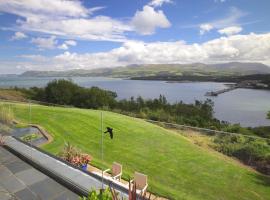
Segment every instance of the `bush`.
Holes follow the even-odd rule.
[[[109,188],[107,188],[103,191],[92,190],[91,193],[90,191],[88,197],[80,197],[80,200],[113,200],[113,198]]]
[[[222,131],[234,133],[240,133],[246,135],[253,135],[253,132],[249,129],[241,127],[240,124],[236,124],[230,125],[229,124],[223,128],[222,127]]]
[[[270,174],[270,147],[267,141],[267,140],[262,139],[250,138],[244,136],[238,135],[219,135],[213,140],[215,145],[214,146],[215,149],[229,156],[232,156],[237,158],[246,164],[252,166],[263,173],[268,174]]]
[[[270,126],[261,126],[263,127],[259,127],[251,128],[251,129],[254,133],[255,134],[261,137],[268,138],[270,139]]]

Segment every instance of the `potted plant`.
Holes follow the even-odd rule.
[[[88,163],[92,160],[92,157],[90,155],[86,154],[81,154],[80,163],[81,168],[85,171],[87,171],[87,167]]]
[[[65,160],[78,167],[80,167],[85,171],[87,171],[87,166],[92,159],[92,157],[88,154],[84,154],[79,150],[75,147],[70,144],[71,143],[66,143],[64,148],[60,154],[61,158]]]

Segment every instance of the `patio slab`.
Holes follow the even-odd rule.
[[[46,179],[47,178],[46,176],[35,169],[34,168],[30,168],[30,169],[25,170],[15,174],[15,176],[21,180],[27,185],[29,186],[33,184],[41,181]]]

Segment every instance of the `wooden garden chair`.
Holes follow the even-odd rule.
[[[144,195],[148,186],[147,177],[148,176],[141,173],[135,172],[134,177],[134,179],[129,182],[136,184],[136,188],[142,197]]]
[[[102,172],[104,174],[106,172],[111,171],[111,174],[113,179],[121,181],[122,171],[122,165],[116,162],[114,162],[111,169],[107,169]]]

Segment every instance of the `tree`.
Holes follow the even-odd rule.
[[[55,80],[49,83],[48,84],[45,88],[45,97],[48,102],[58,104],[64,105],[68,105],[72,104],[72,99],[76,91],[80,89],[80,86],[79,86],[71,81],[62,79],[58,80]]]

